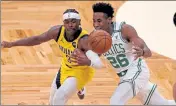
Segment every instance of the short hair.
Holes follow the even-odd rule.
[[[173,19],[175,25],[176,27],[176,12]]]
[[[67,9],[63,14],[70,12],[78,13],[79,15],[79,12],[75,9]]]
[[[112,4],[100,2],[95,4],[92,6],[92,8],[94,13],[97,12],[103,12],[104,13],[109,17],[113,18],[114,16],[113,17],[114,12],[114,8],[110,5]]]

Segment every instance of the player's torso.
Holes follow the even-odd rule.
[[[62,64],[61,62],[62,67],[67,68],[81,68],[79,67],[72,66],[76,63],[70,62],[70,58],[69,58],[73,52],[75,48],[79,47],[78,46],[78,42],[80,38],[86,34],[87,34],[87,31],[83,30],[81,30],[81,33],[80,31],[79,36],[72,41],[68,41],[66,40],[64,35],[65,33],[65,28],[62,26],[60,34],[57,42],[59,46],[60,52],[61,50],[62,60]],[[82,69],[84,66],[81,66]]]
[[[115,67],[116,72],[120,72],[126,70],[134,61],[134,54],[132,54],[132,44],[127,41],[125,41],[122,37],[121,30],[121,26],[125,23],[123,22],[119,23],[114,23],[113,26],[114,26],[114,30],[112,36],[112,44],[111,49],[107,52],[102,55],[106,56],[104,57],[108,59],[111,64],[114,69]]]

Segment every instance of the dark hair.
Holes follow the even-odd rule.
[[[176,27],[176,12],[173,19],[175,25]]]
[[[70,12],[78,13],[79,15],[79,12],[75,9],[67,9],[63,14]]]
[[[114,10],[112,6],[110,5],[112,4],[100,2],[95,4],[92,6],[92,8],[94,13],[97,12],[103,12],[104,13],[109,17],[113,18]]]

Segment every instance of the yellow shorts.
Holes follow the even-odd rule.
[[[60,78],[60,82],[62,85],[64,81],[69,77],[75,77],[77,80],[77,89],[79,90],[85,86],[88,82],[92,80],[93,77],[95,72],[93,68],[87,66],[84,68],[70,68],[70,69],[63,67],[61,67],[60,72],[61,70],[60,74],[61,73]]]

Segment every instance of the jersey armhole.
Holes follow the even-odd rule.
[[[82,38],[86,36],[88,37],[88,34],[86,34],[82,35],[79,39],[77,44],[77,48],[78,48],[79,40]],[[85,51],[82,47],[81,50]]]
[[[122,26],[127,23],[123,22],[121,22],[119,28],[119,34],[120,38],[124,43],[128,43],[128,41],[124,39],[123,40],[122,33]]]

